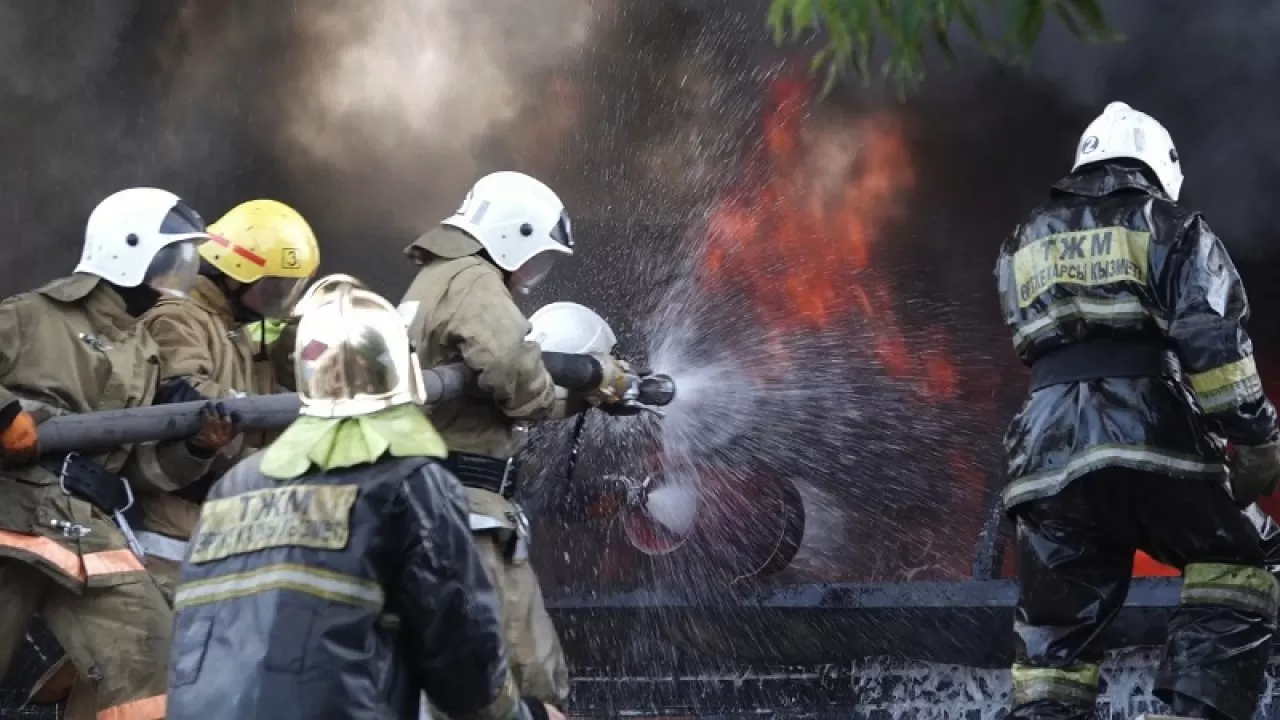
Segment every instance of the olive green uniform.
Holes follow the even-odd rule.
[[[557,415],[561,397],[542,361],[539,345],[525,340],[531,326],[512,298],[500,269],[477,255],[481,247],[461,230],[441,226],[420,237],[407,251],[423,265],[403,301],[419,303],[409,331],[423,368],[461,361],[476,372],[481,399],[470,395],[432,405],[430,416],[451,450],[502,459],[516,456],[526,444],[525,422]],[[568,673],[560,643],[545,607],[538,581],[515,536],[521,515],[514,504],[497,493],[468,486],[472,527],[481,555],[502,597],[505,633],[512,670],[522,693],[562,707],[568,697]]]
[[[242,394],[270,394],[276,387],[270,363],[258,361],[262,339],[242,330],[234,318],[228,298],[209,278],[200,277],[187,298],[164,298],[142,320],[159,346],[162,379],[182,378],[197,392],[209,399],[229,398]],[[144,487],[138,495],[146,513],[139,538],[147,552],[145,564],[168,599],[172,600],[187,542],[199,518],[199,497],[191,491],[182,492],[202,480],[214,479],[240,460],[266,444],[263,432],[240,436],[216,454],[207,478],[192,477],[176,478],[166,486]]]
[[[42,615],[80,676],[68,705],[66,717],[111,720],[157,720],[164,717],[166,680],[172,618],[168,604],[109,515],[86,501],[62,491],[58,476],[42,465],[4,471],[0,478],[0,675],[6,673],[34,615]],[[0,407],[17,398],[38,420],[65,413],[80,413],[150,405],[160,376],[156,344],[143,326],[126,312],[123,298],[95,276],[77,274],[0,303]],[[124,477],[139,487],[170,482],[170,478],[202,475],[209,463],[192,456],[180,442],[122,447],[91,459],[104,471]]]

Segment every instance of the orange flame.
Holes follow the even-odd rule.
[[[710,215],[703,251],[702,278],[708,290],[745,292],[770,338],[806,330],[831,328],[858,317],[872,334],[871,349],[888,375],[919,380],[917,391],[924,398],[945,399],[957,396],[958,374],[946,356],[945,342],[933,336],[927,352],[913,348],[895,315],[892,288],[873,268],[875,250],[904,211],[904,199],[915,185],[916,175],[903,131],[890,111],[877,111],[836,123],[811,113],[815,87],[801,76],[783,75],[769,87],[762,122],[764,138],[748,165],[748,179],[728,193]]]

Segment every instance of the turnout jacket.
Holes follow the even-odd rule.
[[[176,618],[168,711],[170,720],[417,719],[420,691],[453,718],[492,720],[525,717],[503,651],[498,597],[473,544],[462,487],[435,461],[427,457],[391,457],[330,472],[314,468],[291,479],[270,478],[262,473],[263,452],[234,466],[213,488],[202,510],[175,600]]]
[[[16,413],[16,402],[40,421],[58,415],[141,407],[152,404],[160,377],[158,349],[143,323],[128,314],[124,299],[107,283],[89,274],[74,274],[0,303],[0,410]],[[0,479],[0,558],[11,558],[33,565],[72,591],[136,581],[145,571],[106,512],[60,490],[58,477],[43,464],[5,470]],[[140,489],[206,473],[211,460],[192,455],[183,440],[119,447],[93,456],[93,463],[110,474],[122,476]],[[58,527],[70,523],[88,528],[82,537],[67,536]]]
[[[195,392],[207,399],[218,400],[241,395],[271,394],[275,389],[275,378],[270,364],[258,359],[260,339],[244,331],[234,319],[230,304],[224,293],[208,277],[200,277],[187,298],[163,298],[142,319],[159,347],[161,377],[166,380],[177,378],[187,382]],[[239,437],[217,453],[206,476],[173,477],[170,484],[144,488],[139,497],[145,512],[142,528],[176,538],[187,539],[199,517],[199,490],[236,462],[266,444],[266,434],[251,433]]]
[[[1055,494],[1077,477],[1105,467],[1124,467],[1184,478],[1222,479],[1226,471],[1222,438],[1243,446],[1265,443],[1277,437],[1276,411],[1263,393],[1245,323],[1250,309],[1244,288],[1226,249],[1200,214],[1175,204],[1137,168],[1108,164],[1084,169],[1054,184],[1049,201],[1033,211],[1002,245],[996,271],[1004,318],[1020,360],[1032,368],[1033,389],[1005,435],[1009,481],[1003,496],[1006,507]],[[1076,367],[1073,381],[1036,383],[1037,365],[1072,347],[1087,345],[1101,350],[1096,375],[1087,367]],[[1148,373],[1107,373],[1108,358],[1142,347],[1155,351],[1161,369]]]
[[[556,387],[543,362],[540,345],[526,339],[532,327],[515,302],[498,267],[475,253],[447,260],[429,253],[440,244],[475,242],[460,230],[442,225],[423,235],[405,251],[422,267],[401,302],[418,304],[409,332],[423,368],[461,361],[475,372],[478,393],[439,402],[430,407],[430,418],[453,451],[503,458],[515,457],[527,444],[527,423],[556,416],[559,407]],[[477,529],[495,527],[514,530],[515,507],[501,495],[479,488],[467,487]]]

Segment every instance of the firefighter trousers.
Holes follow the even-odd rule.
[[[1236,505],[1223,485],[1210,481],[1173,478],[1125,469],[1103,469],[1077,479],[1055,496],[1023,503],[1010,510],[1017,523],[1018,600],[1015,619],[1016,662],[1013,668],[1014,707],[1010,719],[1093,718],[1102,652],[1098,637],[1121,609],[1128,591],[1134,553],[1137,548],[1182,571],[1184,580],[1179,604],[1169,620],[1168,634],[1155,684],[1155,695],[1178,711],[1235,720],[1251,720],[1259,699],[1274,631],[1280,587],[1266,569],[1258,529]]]
[[[42,570],[16,559],[0,558],[0,676],[7,673],[17,651],[23,644],[31,620],[39,612],[70,659],[79,676],[67,706],[66,720],[161,720],[165,714],[165,698],[172,614],[156,586],[141,572],[134,580],[104,587],[90,587],[76,594],[53,580]]]
[[[562,709],[566,707],[569,691],[567,663],[555,628],[546,609],[538,581],[528,560],[516,560],[511,557],[512,532],[477,531],[473,534],[479,554],[501,598],[505,648],[514,680],[522,696],[534,698]],[[447,717],[433,707],[431,718]]]

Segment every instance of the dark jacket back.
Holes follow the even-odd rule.
[[[499,600],[472,546],[465,499],[457,480],[428,458],[391,459],[332,473],[310,473],[289,481],[278,481],[260,474],[260,453],[240,463],[217,483],[202,511],[176,598],[175,644],[170,672],[169,718],[183,720],[273,720],[339,718],[416,718],[420,691],[426,691],[438,707],[454,716],[491,720],[514,718],[518,701],[501,644]]]
[[[1168,352],[1165,372],[1151,377],[1107,377],[1047,386],[1032,392],[1005,437],[1010,482],[1004,493],[1006,507],[1055,494],[1075,478],[1104,467],[1121,466],[1184,478],[1221,479],[1225,471],[1222,443],[1211,434],[1242,444],[1259,444],[1276,437],[1276,412],[1262,392],[1244,323],[1250,310],[1244,288],[1224,246],[1200,215],[1172,202],[1136,168],[1111,165],[1090,167],[1055,184],[1049,202],[1036,209],[1003,244],[996,269],[1004,316],[1020,359],[1030,367],[1063,347],[1100,340],[1151,345]]]

